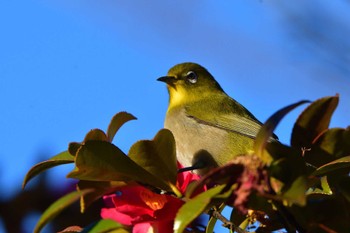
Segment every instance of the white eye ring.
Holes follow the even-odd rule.
[[[193,71],[189,71],[186,75],[186,79],[191,83],[193,84],[197,82],[198,78],[197,74]]]

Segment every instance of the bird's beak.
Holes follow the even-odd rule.
[[[165,82],[165,83],[174,88],[175,88],[175,82],[177,81],[176,77],[172,76],[164,76],[159,78],[158,77],[157,81]]]

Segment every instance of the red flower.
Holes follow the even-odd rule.
[[[128,226],[133,226],[133,233],[142,233],[151,232],[168,233],[173,232],[173,221],[178,210],[184,203],[184,201],[176,197],[169,195],[155,193],[142,186],[127,186],[122,188],[115,194],[104,196],[107,207],[101,210],[101,217],[104,219],[111,219]],[[199,176],[190,172],[183,172],[178,174],[177,182],[177,186],[183,195],[184,194],[189,183],[199,179]],[[180,168],[182,166],[178,164]]]

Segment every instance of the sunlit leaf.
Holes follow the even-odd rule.
[[[34,232],[35,233],[39,233],[44,226],[50,221],[54,218],[66,208],[75,202],[80,199],[81,196],[86,194],[92,190],[83,190],[81,191],[75,191],[68,194],[62,197],[49,206],[44,212],[41,216],[35,227]]]
[[[127,122],[131,120],[135,120],[138,119],[131,114],[126,112],[119,112],[113,117],[108,127],[107,132],[108,139],[111,143],[112,142],[115,135],[121,126]]]
[[[127,229],[125,229],[123,225],[113,220],[105,219],[103,219],[91,224],[85,228],[84,229],[81,233],[130,233],[131,231]]]
[[[127,182],[132,181],[136,181],[162,189],[167,190],[169,189],[168,185],[163,181],[161,177],[155,177],[138,165],[122,152],[119,148],[108,142],[102,141],[87,141],[79,150],[77,154],[75,163],[76,167],[72,172],[68,174],[68,178],[75,178],[80,180],[99,181],[122,181]]]
[[[84,139],[84,142],[91,141],[108,141],[107,135],[101,130],[99,129],[93,129],[89,131],[86,135]]]
[[[73,163],[74,161],[74,157],[67,151],[65,151],[47,160],[37,164],[28,171],[22,184],[22,188],[25,188],[26,184],[34,177],[42,172],[43,172],[50,168],[60,165],[64,164]]]
[[[297,148],[310,147],[314,139],[324,131],[328,128],[332,115],[338,104],[339,100],[339,95],[329,97],[325,97],[315,101],[306,108],[299,117],[294,125],[291,138],[291,145]]]
[[[255,140],[254,149],[255,153],[268,164],[271,162],[271,158],[267,157],[266,158],[266,153],[264,153],[265,148],[267,143],[270,141],[273,134],[273,132],[279,123],[285,115],[295,108],[305,103],[308,103],[309,101],[304,100],[296,103],[283,108],[278,111],[271,116],[264,124],[258,133],[258,134]]]
[[[130,149],[129,153],[129,157],[139,165],[149,172],[155,177],[161,177],[165,181],[174,186],[176,185],[177,173],[177,165],[176,156],[175,141],[173,136],[171,132],[166,129],[160,130],[152,141],[148,140],[144,140],[136,142]]]
[[[291,186],[287,191],[282,194],[284,200],[284,204],[286,205],[297,204],[301,206],[307,205],[306,204],[306,198],[307,182],[305,177],[304,176],[300,176],[293,182]]]
[[[225,185],[220,185],[208,190],[198,195],[184,204],[178,211],[175,218],[174,223],[174,233],[180,233],[184,232],[185,228],[195,219],[206,210],[214,197],[221,193],[222,190],[224,189]]]

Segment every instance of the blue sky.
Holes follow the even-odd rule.
[[[210,71],[228,94],[243,104],[262,121],[280,108],[302,99],[314,100],[324,96],[340,93],[340,103],[332,122],[332,126],[347,127],[350,121],[350,14],[350,1],[341,0],[281,1],[151,1],[107,1],[30,0],[26,1],[0,1],[0,8],[0,118],[1,140],[0,155],[1,173],[2,197],[7,198],[19,191],[21,182],[28,169],[36,163],[66,149],[69,142],[82,140],[87,132],[93,128],[106,129],[111,117],[119,111],[128,111],[139,119],[125,125],[113,142],[126,152],[136,140],[152,138],[162,126],[167,105],[168,97],[164,84],[155,79],[165,74],[170,67],[178,63],[188,61],[200,63]],[[292,126],[302,107],[285,118],[276,131],[283,143],[288,143]],[[67,166],[48,173],[53,183],[59,182],[72,167]]]

